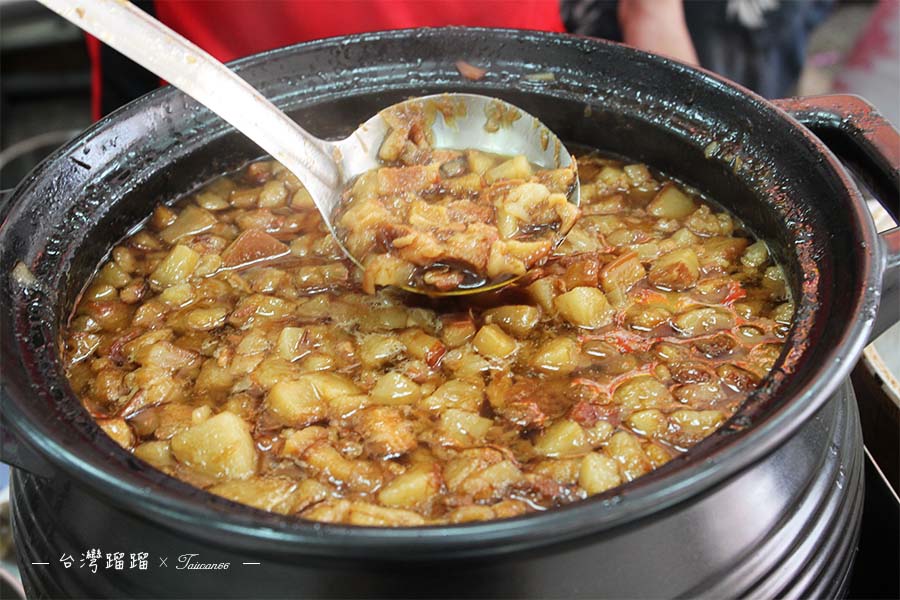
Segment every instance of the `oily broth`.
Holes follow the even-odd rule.
[[[256,163],[157,212],[113,251],[81,298],[64,335],[69,378],[86,407],[113,439],[155,467],[214,493],[265,509],[317,520],[396,526],[501,518],[571,502],[638,477],[688,449],[733,414],[778,358],[793,310],[779,267],[742,227],[715,206],[695,219],[696,230],[717,235],[679,234],[695,213],[710,203],[654,171],[635,168],[630,179],[622,161],[589,156],[582,177],[583,218],[549,262],[503,290],[474,297],[433,299],[381,290],[374,297],[360,293],[358,275],[325,233],[299,182],[272,163]],[[690,267],[654,284],[647,278],[662,255],[693,248],[705,265],[694,281]],[[661,193],[664,181],[690,200],[694,210],[682,217],[651,217],[645,210]],[[603,283],[611,265],[633,254],[645,274],[621,289]],[[192,205],[204,211],[186,233],[164,234]],[[178,262],[159,273],[176,246],[193,271],[179,280]]]

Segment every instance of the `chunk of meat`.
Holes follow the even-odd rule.
[[[562,388],[548,385],[537,378],[527,377],[519,377],[514,381],[508,377],[494,379],[486,390],[488,399],[494,411],[500,416],[524,430],[539,429],[549,420],[564,413],[569,403]]]
[[[689,383],[704,383],[713,379],[714,375],[704,363],[700,362],[674,362],[669,365],[672,378],[675,382],[684,384]]]
[[[388,458],[402,455],[416,448],[417,441],[410,421],[404,417],[400,408],[385,406],[376,406],[363,409],[352,417],[352,424],[355,430],[359,432],[365,441],[365,447],[367,452],[374,457]]]
[[[569,410],[569,419],[584,427],[593,427],[601,418],[605,416],[605,412],[598,405],[585,400],[580,400]]]
[[[735,340],[731,335],[724,333],[720,333],[712,336],[698,339],[693,344],[694,348],[702,354],[710,358],[719,358],[730,354],[737,344]]]
[[[290,248],[264,231],[256,229],[250,229],[240,234],[222,253],[222,265],[228,269],[239,269],[271,262],[290,254]]]

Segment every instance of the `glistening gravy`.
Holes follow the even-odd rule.
[[[548,262],[497,293],[437,300],[386,289],[363,294],[360,272],[342,257],[299,182],[274,162],[260,162],[212,183],[170,207],[159,206],[144,227],[115,247],[83,294],[64,334],[69,378],[87,409],[117,443],[168,474],[239,502],[304,518],[361,525],[405,526],[502,518],[573,502],[641,476],[683,452],[723,423],[765,376],[780,353],[793,311],[780,267],[734,218],[645,166],[589,156],[579,160],[582,216]]]

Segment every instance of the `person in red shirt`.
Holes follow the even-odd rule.
[[[207,0],[156,1],[157,18],[193,41],[220,60],[227,61],[266,50],[309,40],[370,31],[455,25],[513,28],[562,32],[564,28],[557,0],[313,0],[291,1],[230,0],[226,2],[211,2]]]
[[[416,27],[463,26],[495,27],[565,32],[559,3],[572,0],[173,0],[136,0],[135,4],[192,41],[223,62],[275,48],[310,40],[362,32]],[[684,21],[682,0],[620,0],[618,16],[625,42],[650,51],[663,53],[685,62],[696,63],[696,56]],[[93,69],[93,112],[96,119],[159,85],[157,78],[93,38],[87,37]]]

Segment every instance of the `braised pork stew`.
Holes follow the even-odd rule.
[[[362,174],[345,193],[335,219],[340,239],[363,266],[362,288],[370,293],[383,285],[439,292],[482,288],[524,275],[528,270],[544,264],[578,217],[579,209],[568,201],[576,176],[573,168],[539,169],[529,163],[524,155],[505,157],[474,150],[436,150],[427,146],[393,162]]]
[[[726,421],[771,369],[782,349],[794,310],[781,268],[739,222],[694,191],[641,165],[589,155],[579,158],[582,215],[546,262],[498,292],[437,300],[392,289],[366,290],[365,274],[347,260],[324,227],[304,187],[277,163],[263,160],[213,182],[169,206],[158,206],[146,224],[116,246],[83,293],[63,334],[68,375],[74,389],[105,432],[129,452],[166,473],[237,502],[306,519],[370,526],[411,526],[503,518],[570,503],[632,481],[686,451]]]

